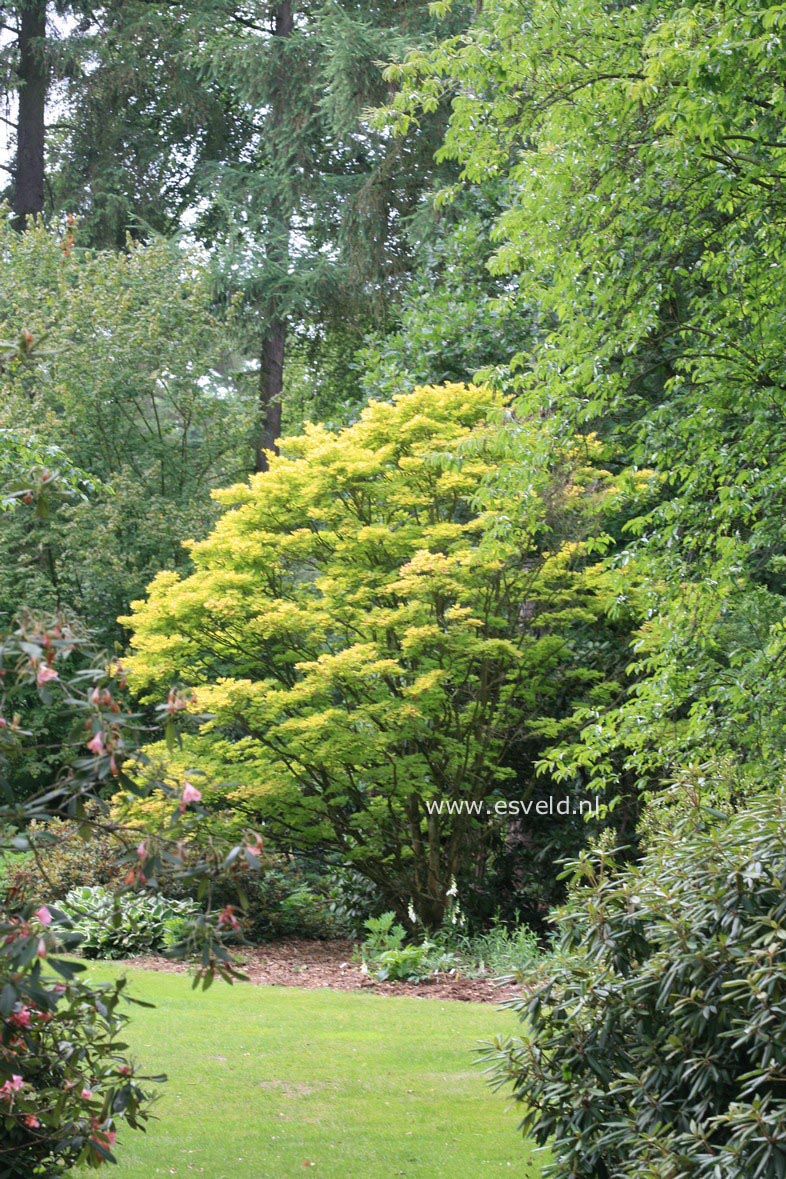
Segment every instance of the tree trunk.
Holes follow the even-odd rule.
[[[18,110],[16,162],[15,161],[13,206],[16,228],[23,230],[28,216],[40,214],[44,206],[45,107],[48,87],[48,70],[45,51],[47,0],[25,0],[20,8],[18,45],[19,51],[18,77],[20,82]]]
[[[281,433],[283,380],[286,334],[286,322],[271,316],[263,339],[259,388],[260,429],[255,464],[257,471],[265,471],[268,466],[267,451],[277,451],[276,443]]]
[[[259,428],[255,459],[255,469],[262,472],[268,468],[268,451],[276,451],[276,443],[281,433],[283,383],[287,326],[286,312],[281,299],[274,294],[266,303],[264,336],[262,340],[259,391]],[[281,0],[275,12],[272,50],[276,56],[267,132],[274,157],[278,153],[285,157],[286,147],[285,122],[287,114],[287,66],[286,41],[292,34],[294,26],[292,0]],[[266,257],[269,283],[278,284],[289,269],[289,243],[293,210],[285,196],[270,200],[267,211],[268,223]]]

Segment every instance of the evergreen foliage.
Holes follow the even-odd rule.
[[[548,974],[530,996],[514,1002],[526,1026],[521,1038],[506,1042],[488,1054],[497,1086],[511,1083],[525,1111],[521,1127],[551,1149],[552,1162],[544,1167],[544,1179],[671,1179],[689,1175],[701,1179],[773,1179],[786,1166],[784,1064],[784,944],[786,857],[783,791],[762,796],[737,816],[706,812],[688,794],[683,784],[679,804],[683,817],[656,836],[639,867],[624,866],[613,852],[588,853],[572,866],[570,898],[557,914],[559,934]]]

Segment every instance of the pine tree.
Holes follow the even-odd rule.
[[[80,241],[121,246],[126,232],[174,232],[185,221],[213,253],[223,295],[244,297],[250,353],[258,366],[258,421],[254,443],[256,468],[263,469],[282,427],[282,396],[288,355],[299,348],[318,369],[328,362],[342,375],[369,325],[382,322],[409,266],[409,224],[434,176],[433,156],[443,122],[442,110],[425,120],[420,138],[402,142],[372,128],[366,112],[390,97],[380,66],[428,37],[431,19],[420,5],[346,3],[317,6],[297,0],[241,5],[225,0],[162,4],[126,0],[102,8],[90,46],[91,69],[73,74],[69,89],[71,131],[59,141],[52,181],[55,204],[81,217]]]

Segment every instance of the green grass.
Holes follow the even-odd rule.
[[[514,1029],[514,1016],[488,1005],[327,991],[217,984],[205,994],[192,992],[185,976],[131,972],[133,995],[157,1003],[156,1010],[134,1008],[128,1039],[147,1072],[165,1071],[170,1077],[146,1135],[128,1130],[120,1133],[118,1177],[203,1175],[211,1179],[288,1179],[305,1174],[332,1179],[385,1179],[396,1176],[461,1179],[508,1174],[534,1179],[541,1173],[516,1129],[516,1113],[486,1087],[481,1071],[472,1064],[472,1049],[482,1040]],[[91,977],[112,978],[112,967],[92,967]]]

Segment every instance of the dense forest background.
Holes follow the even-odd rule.
[[[199,803],[209,833],[177,844],[201,856],[213,837],[242,838],[246,866],[271,856],[250,909],[279,889],[302,927],[327,910],[348,929],[387,913],[404,938],[525,923],[559,943],[551,982],[527,1009],[536,1048],[506,1045],[494,1058],[566,1176],[782,1175],[783,1151],[783,783],[786,766],[786,69],[784,5],[725,0],[397,2],[0,1],[4,202],[0,219],[0,741],[7,819],[26,855],[28,822],[55,811],[84,828],[100,810],[145,832],[125,880],[146,884],[167,798],[187,825]],[[223,924],[233,932],[248,890],[221,893]],[[91,854],[98,885],[115,872],[99,839]],[[567,814],[536,819],[532,805],[567,799]],[[106,665],[109,686],[78,688]],[[641,1088],[653,1096],[646,1119],[634,1109]]]
[[[545,505],[512,557],[496,523],[494,559],[544,570],[555,548],[572,545],[571,585],[522,591],[519,605],[504,599],[510,641],[526,630],[545,674],[498,740],[502,798],[531,798],[553,789],[603,798],[603,819],[632,844],[643,801],[677,779],[734,803],[782,775],[782,431],[779,9],[578,5],[572,20],[545,7],[498,3],[486,7],[233,5],[47,4],[2,5],[9,213],[0,232],[0,320],[4,326],[4,498],[0,606],[8,623],[28,611],[57,611],[119,653],[127,646],[127,612],[161,568],[190,574],[189,541],[206,538],[221,512],[212,492],[268,468],[279,436],[296,436],[307,420],[350,428],[364,407],[417,387],[478,380],[502,394],[494,443],[467,503],[506,504],[520,528],[529,487]],[[540,922],[555,893],[553,862],[589,837],[587,823],[497,824],[466,868],[480,914],[501,904]],[[45,739],[38,756],[15,767],[22,794],[47,781]],[[304,819],[278,834],[288,846],[322,844]],[[581,465],[614,494],[569,491]],[[176,656],[156,676],[187,680]],[[42,738],[58,729],[44,708],[37,720]],[[404,909],[404,885],[387,893]],[[456,862],[437,887],[447,893]],[[544,636],[564,654],[540,650]]]
[[[517,605],[531,639],[564,643],[560,685],[536,690],[501,745],[507,798],[531,798],[558,787],[574,796],[601,794],[603,818],[632,842],[643,801],[676,780],[734,802],[780,778],[783,765],[782,304],[780,9],[578,5],[573,15],[509,3],[464,7],[194,3],[69,4],[40,2],[2,5],[9,214],[0,234],[5,504],[0,606],[7,621],[27,610],[61,611],[118,652],[128,644],[127,613],[159,570],[192,570],[187,541],[206,538],[221,511],[211,493],[267,468],[279,436],[297,436],[306,420],[349,427],[366,405],[421,386],[476,379],[502,395],[493,456],[478,475],[471,503],[521,502],[534,485],[546,506],[514,561],[541,565],[558,546],[572,545],[574,587],[549,611],[544,587]],[[540,921],[554,893],[554,860],[583,843],[591,828],[572,819],[547,833],[531,824],[504,823],[469,874],[495,880],[479,909],[504,903]],[[565,499],[581,456],[615,492],[606,503],[585,492]],[[46,749],[17,768],[22,793],[47,780]]]

